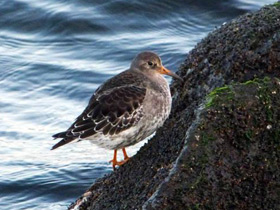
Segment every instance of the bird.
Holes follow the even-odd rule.
[[[183,81],[183,79],[163,66],[161,59],[156,53],[147,51],[138,54],[131,62],[130,68],[109,79],[98,88],[91,97],[87,106],[84,111],[80,114],[69,128],[65,131],[53,135],[54,139],[60,138],[61,140],[52,147],[51,150],[55,149],[71,142],[77,141],[88,140],[92,143],[106,149],[114,150],[113,158],[110,162],[114,170],[128,161],[129,157],[126,152],[126,147],[133,145],[143,140],[152,134],[160,127],[161,127],[170,114],[172,100],[169,85],[163,75],[167,75],[179,80]],[[117,151],[122,149],[124,158],[121,162],[117,160]]]

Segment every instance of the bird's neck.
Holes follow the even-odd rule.
[[[163,77],[164,76],[156,72],[152,72],[152,73],[145,74],[148,78],[148,79],[150,82],[151,87],[153,87],[155,89],[165,90],[168,89],[169,91],[169,86],[168,81]]]

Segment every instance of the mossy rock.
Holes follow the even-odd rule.
[[[279,195],[280,191],[280,79],[265,78],[231,85],[216,89],[209,94],[207,104],[197,116],[198,121],[195,127],[191,128],[186,143],[186,149],[178,159],[176,172],[161,186],[157,196],[146,205],[146,209],[269,209],[279,209],[280,205]]]
[[[178,73],[184,79],[184,83],[174,82],[171,87],[173,95],[172,111],[169,118],[152,139],[145,145],[129,161],[114,172],[98,180],[88,189],[87,193],[77,200],[70,208],[81,209],[207,209],[249,209],[253,208],[262,209],[277,209],[279,205],[279,122],[279,95],[278,80],[265,78],[280,78],[280,9],[277,3],[263,8],[257,12],[244,15],[222,26],[211,33],[196,46],[187,56]],[[277,94],[269,92],[275,88]]]
[[[272,5],[276,7],[279,8],[280,8],[280,1],[277,2]]]
[[[209,95],[212,104],[204,108],[198,116],[199,122],[196,127],[192,130],[187,140],[187,151],[182,155],[178,161],[176,176],[172,176],[168,182],[161,187],[161,197],[156,201],[160,201],[160,206],[148,204],[148,208],[186,209],[279,209],[280,205],[279,195],[280,191],[280,79],[257,79],[245,83],[235,84],[214,90]],[[231,97],[227,97],[230,93]]]

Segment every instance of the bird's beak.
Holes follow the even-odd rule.
[[[158,71],[159,73],[171,76],[174,78],[178,79],[182,81],[184,80],[176,74],[171,71],[167,69],[163,66],[161,66]]]

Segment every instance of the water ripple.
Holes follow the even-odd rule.
[[[159,1],[93,0],[46,0],[42,1],[34,0],[1,0],[0,5],[0,62],[1,66],[0,83],[0,184],[1,210],[12,209],[64,209],[90,186],[95,179],[111,171],[111,167],[108,162],[112,157],[112,152],[97,147],[87,142],[74,143],[54,151],[50,151],[53,142],[51,135],[67,128],[87,104],[88,100],[99,85],[112,76],[128,68],[132,58],[141,51],[151,50],[157,52],[162,58],[164,65],[168,68],[176,71],[190,49],[210,31],[221,24],[249,11],[255,11],[263,5],[274,2],[274,0],[253,1],[249,0],[217,0],[213,1],[185,0],[173,1],[165,0]],[[145,141],[128,149],[129,156],[135,154]]]

